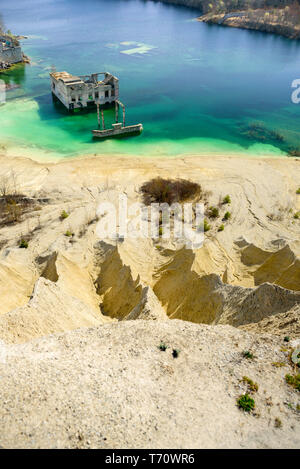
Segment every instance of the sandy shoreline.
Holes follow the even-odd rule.
[[[72,155],[64,156],[42,150],[38,148],[33,148],[22,146],[16,147],[12,147],[0,144],[0,160],[6,159],[13,160],[17,158],[24,160],[29,160],[43,164],[56,164],[74,162],[77,160],[83,161],[96,158],[100,160],[130,160],[143,163],[145,160],[149,161],[153,160],[154,162],[166,160],[195,159],[240,159],[252,161],[253,160],[267,160],[280,159],[286,161],[300,161],[300,157],[291,157],[284,154],[263,155],[259,154],[250,154],[246,152],[235,153],[217,152],[208,152],[188,153],[169,155],[148,153],[144,153],[140,155],[133,155],[125,153],[103,153],[89,153],[78,155]]]

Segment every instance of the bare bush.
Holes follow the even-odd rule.
[[[31,209],[35,208],[35,200],[26,196],[18,191],[18,187],[17,178],[15,173],[12,169],[8,174],[1,175],[0,180],[0,225],[3,226],[11,224],[18,223],[23,220],[23,215]]]
[[[143,200],[146,205],[150,205],[152,203],[167,203],[170,205],[176,202],[183,202],[190,199],[193,199],[200,196],[202,192],[200,184],[188,180],[180,179],[166,179],[158,177],[146,182],[141,186],[140,190],[143,196]]]

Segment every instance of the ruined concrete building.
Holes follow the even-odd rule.
[[[66,72],[50,72],[51,84],[51,88],[53,95],[61,101],[67,109],[71,111],[75,109],[85,108],[91,106],[108,104],[116,102],[119,97],[119,80],[109,73],[97,73],[90,75],[78,76],[74,76]],[[97,80],[99,75],[105,75],[102,81]]]
[[[9,35],[3,34],[0,33],[0,68],[4,69],[9,67],[11,65],[16,63],[23,62],[24,58],[21,47],[18,41],[14,38]]]

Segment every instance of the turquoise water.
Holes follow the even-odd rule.
[[[198,15],[195,10],[140,0],[30,0],[15,0],[0,7],[7,27],[15,32],[30,37],[22,42],[25,53],[31,57],[32,66],[18,66],[0,77],[6,81],[20,86],[7,93],[7,103],[0,107],[0,143],[15,147],[20,146],[45,151],[54,156],[67,157],[74,154],[115,153],[146,155],[173,155],[193,153],[244,153],[258,155],[281,155],[291,148],[300,148],[300,106],[291,103],[291,82],[300,76],[300,42],[261,33],[206,25],[193,20]],[[144,131],[141,136],[123,140],[110,140],[94,143],[90,131],[97,126],[96,113],[68,115],[55,107],[50,93],[49,72],[53,64],[58,71],[65,70],[75,74],[85,74],[107,70],[119,77],[121,98],[127,107],[127,124],[143,123]],[[108,109],[105,113],[107,123],[113,121],[113,112]]]

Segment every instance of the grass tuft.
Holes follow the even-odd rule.
[[[247,384],[250,393],[251,392],[256,393],[258,390],[258,384],[256,383],[252,380],[246,376],[245,375],[242,379],[243,382]]]
[[[210,207],[209,210],[209,217],[214,218],[218,218],[219,216],[219,209],[216,207]]]
[[[210,223],[209,225],[207,219],[204,219],[204,232],[208,232],[211,228],[211,227]]]
[[[300,374],[294,375],[287,374],[285,377],[285,379],[287,383],[288,384],[297,390],[300,391]]]
[[[243,394],[245,395],[241,395],[237,400],[237,403],[238,407],[246,412],[250,412],[255,409],[255,403],[254,399],[249,396],[248,394]]]
[[[26,240],[22,239],[21,240],[19,244],[19,248],[23,249],[27,249],[28,247],[28,242]]]
[[[226,204],[230,204],[231,202],[231,200],[230,195],[226,195],[223,200],[223,204],[225,205]]]
[[[64,210],[63,210],[60,215],[60,219],[61,221],[69,217],[69,214]]]
[[[161,342],[159,346],[158,347],[160,351],[166,351],[168,347],[164,342]]]

